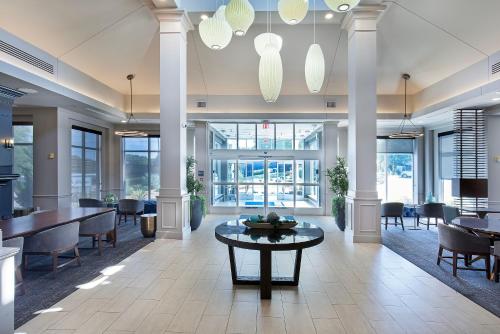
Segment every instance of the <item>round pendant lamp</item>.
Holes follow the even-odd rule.
[[[249,28],[253,24],[255,17],[255,12],[253,7],[248,0],[231,0],[226,7],[225,12],[225,16],[227,21],[231,27],[233,31],[236,36],[244,36]]]
[[[126,77],[129,82],[130,90],[130,113],[127,119],[123,121],[125,127],[129,127],[130,126],[132,122],[136,122],[136,120],[133,113],[133,90],[132,81],[135,77],[135,75],[134,74],[130,74]],[[137,130],[133,130],[124,128],[125,129],[120,129],[115,131],[115,135],[123,137],[147,137],[148,135],[146,132]]]
[[[262,56],[268,44],[272,46],[279,52],[281,51],[282,46],[283,42],[282,37],[278,35],[273,33],[263,33],[259,35],[254,39],[254,44],[256,51],[259,56]]]
[[[259,65],[259,82],[261,93],[265,101],[269,103],[275,102],[279,96],[281,91],[283,76],[283,70],[281,57],[279,51],[272,45],[268,44],[262,54]]]
[[[278,5],[278,11],[281,18],[284,22],[290,25],[294,25],[300,23],[304,19],[307,14],[309,5],[308,0],[279,0]]]
[[[213,50],[221,50],[225,48],[230,42],[232,38],[232,28],[226,20],[225,16],[225,12],[226,6],[220,6],[216,12],[212,17],[202,21],[199,25],[199,30],[200,36],[202,40],[206,46]]]
[[[359,4],[360,0],[324,0],[326,5],[331,9],[334,11],[339,12],[345,12],[349,11],[355,7]]]
[[[305,65],[305,73],[306,83],[309,90],[311,94],[316,94],[320,92],[323,85],[325,73],[325,64],[324,55],[321,48],[320,44],[312,44],[309,48],[306,58]]]

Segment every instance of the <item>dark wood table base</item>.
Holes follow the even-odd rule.
[[[268,250],[260,250],[260,276],[238,276],[233,246],[228,246],[232,281],[234,285],[260,285],[260,293],[261,299],[272,299],[272,286],[298,286],[299,281],[302,253],[302,249],[296,250],[296,256],[294,270],[294,277],[272,277],[272,251]]]

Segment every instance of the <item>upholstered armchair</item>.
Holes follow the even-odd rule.
[[[129,215],[133,215],[134,219],[134,225],[138,224],[137,223],[137,214],[140,214],[144,212],[144,202],[139,200],[131,199],[121,199],[120,201],[119,199],[118,211],[119,215],[118,224],[121,224],[121,221],[123,214],[125,218],[125,223],[127,220],[127,216]]]
[[[385,217],[385,228],[387,231],[388,222],[388,218],[394,218],[394,225],[397,226],[398,224],[398,217],[400,220],[403,231],[404,230],[403,213],[404,209],[404,205],[403,203],[393,202],[389,202],[387,203],[383,203],[381,206],[381,217]]]
[[[445,224],[450,224],[453,220],[454,219],[460,216],[460,211],[459,209],[455,207],[443,205],[443,220]]]
[[[99,255],[102,255],[102,237],[109,233],[113,234],[113,247],[116,247],[116,215],[115,211],[110,211],[85,220],[80,222],[79,235],[85,237],[92,237],[92,247],[95,248],[96,241],[98,244]]]
[[[469,257],[476,256],[484,258],[485,262],[485,270],[488,280],[490,276],[490,238],[480,237],[465,230],[459,227],[438,223],[438,227],[439,249],[438,253],[437,264],[440,265],[441,260],[449,258],[453,259],[452,265],[453,267],[453,276],[457,276],[457,269],[468,270],[482,270],[478,269],[465,267],[458,267],[458,259],[461,259],[467,262]],[[443,249],[453,253],[451,257],[447,256],[443,256]],[[459,257],[458,254],[463,255],[463,257]]]
[[[427,218],[427,228],[429,231],[430,222],[430,218],[434,218],[435,222],[436,223],[432,224],[437,226],[438,222],[438,218],[444,220],[443,215],[443,204],[441,203],[427,203],[422,205],[421,205],[416,208],[417,220],[417,226],[419,226],[421,217],[422,218]]]
[[[18,237],[3,241],[3,247],[19,248],[19,252],[16,254],[14,259],[15,263],[15,271],[16,285],[16,289],[18,286],[21,290],[21,294],[25,295],[25,290],[23,282],[23,278],[21,270],[23,251],[24,241],[24,237]]]
[[[78,248],[80,222],[74,222],[52,228],[38,233],[32,236],[26,237],[24,241],[24,263],[25,269],[28,269],[28,255],[47,255],[52,257],[52,271],[55,273],[59,269],[75,261],[81,266]],[[62,254],[72,250],[73,250],[75,256],[63,256]],[[59,265],[59,258],[69,258],[70,260]]]
[[[80,199],[79,200],[79,206],[82,207],[104,207],[106,206],[104,202],[100,200],[89,198],[82,198]]]

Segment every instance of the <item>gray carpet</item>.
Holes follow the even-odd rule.
[[[90,281],[100,275],[100,271],[109,266],[115,265],[140,249],[153,240],[142,237],[139,224],[134,226],[133,221],[118,226],[118,241],[116,249],[106,244],[102,256],[99,256],[96,249],[84,249],[91,247],[91,238],[82,238],[80,243],[81,267],[78,267],[76,263],[70,264],[58,271],[56,278],[50,271],[35,271],[29,270],[24,272],[26,295],[16,295],[15,304],[15,328],[19,327],[34,317],[36,312],[50,307],[76,290],[76,286]],[[30,269],[49,269],[51,265],[51,259],[47,257],[40,257],[32,256],[30,260]]]
[[[500,316],[500,284],[486,279],[484,272],[479,272],[463,270],[458,270],[458,277],[453,277],[451,264],[443,263],[438,267],[436,263],[438,248],[438,238],[437,229],[432,227],[430,231],[424,230],[413,231],[411,230],[402,231],[400,227],[389,226],[387,231],[383,230],[382,234],[383,244],[395,252],[471,300],[498,316]],[[484,260],[480,260],[473,264],[473,267],[484,268]],[[463,266],[463,262],[459,261],[459,266]]]

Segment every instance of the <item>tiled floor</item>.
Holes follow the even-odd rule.
[[[29,334],[106,333],[110,334],[151,333],[286,333],[290,334],[341,333],[500,333],[500,320],[383,246],[372,244],[354,244],[334,227],[328,217],[306,217],[306,221],[319,223],[325,230],[327,236],[321,245],[305,251],[302,263],[301,282],[299,288],[274,289],[272,301],[260,301],[257,287],[233,288],[231,281],[226,247],[214,239],[213,227],[224,219],[219,216],[209,216],[201,228],[185,241],[157,240],[118,265],[106,269],[100,277],[81,286],[79,290],[49,309],[39,310],[41,314],[15,331]],[[238,267],[241,274],[256,274],[258,270],[258,254],[250,251],[237,251]],[[293,253],[285,252],[274,255],[273,271],[280,274],[292,274]]]

